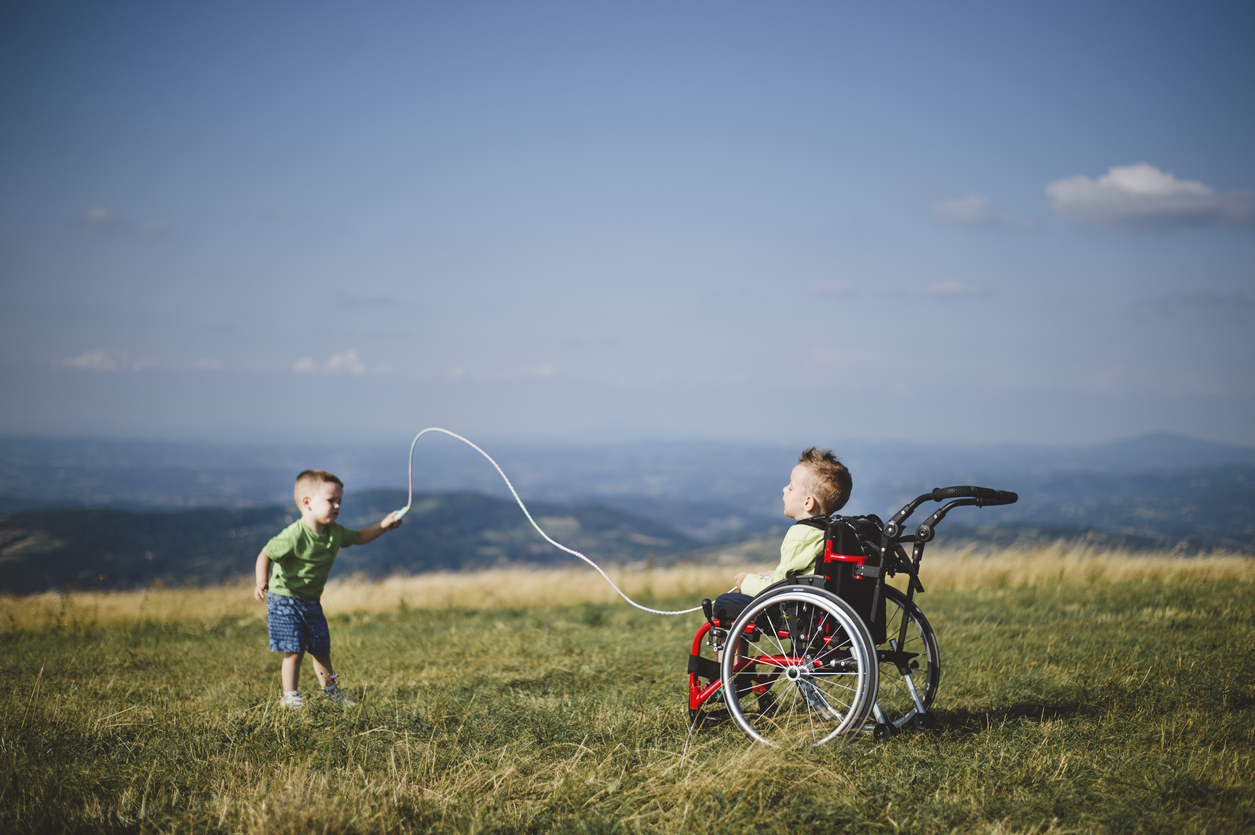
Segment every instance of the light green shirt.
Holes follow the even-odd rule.
[[[817,561],[823,551],[825,531],[808,525],[795,524],[789,529],[780,546],[781,556],[780,562],[768,579],[759,574],[750,574],[742,580],[741,593],[753,596],[775,583],[785,579],[790,570],[803,575],[815,573]]]
[[[332,566],[341,548],[351,546],[356,540],[358,532],[333,522],[322,536],[317,535],[301,520],[297,520],[268,542],[263,550],[273,564],[269,587],[270,592],[284,596],[309,600],[320,599]]]

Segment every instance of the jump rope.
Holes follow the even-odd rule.
[[[406,506],[396,512],[396,520],[401,520],[411,509],[413,497],[413,467],[414,449],[419,439],[427,433],[436,432],[444,434],[463,442],[478,452],[487,459],[501,476],[527,519],[543,539],[560,550],[581,559],[599,573],[627,603],[640,610],[654,614],[667,616],[687,614],[701,610],[700,606],[682,610],[668,611],[649,608],[634,601],[595,563],[585,555],[565,546],[551,538],[538,524],[532,516],[503,470],[491,456],[471,441],[451,431],[436,426],[420,431],[413,440],[409,455],[409,490]]]

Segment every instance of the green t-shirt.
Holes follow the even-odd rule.
[[[771,585],[785,579],[789,571],[795,571],[799,574],[814,574],[817,562],[824,549],[825,531],[806,525],[795,524],[788,529],[780,548],[781,556],[780,563],[769,577],[751,573],[742,581],[741,592],[751,596],[756,595]]]
[[[289,597],[311,600],[320,599],[332,566],[341,548],[351,546],[356,540],[358,532],[333,522],[324,535],[317,535],[301,520],[297,520],[268,542],[263,551],[273,564],[269,587],[270,592]]]

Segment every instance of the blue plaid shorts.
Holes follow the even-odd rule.
[[[271,652],[299,652],[306,651],[315,656],[325,656],[330,654],[330,638],[328,626],[319,599],[307,600],[267,593],[268,632]]]

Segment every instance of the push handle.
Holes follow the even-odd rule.
[[[975,486],[953,486],[944,488],[933,488],[931,498],[936,501],[943,501],[956,498],[974,498],[978,500],[978,505],[989,506],[1011,504],[1018,501],[1018,493]]]

